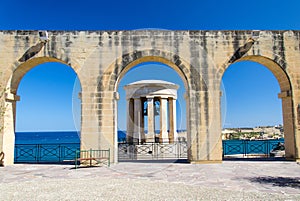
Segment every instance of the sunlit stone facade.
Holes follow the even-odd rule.
[[[119,82],[129,69],[143,62],[160,62],[169,66],[176,71],[183,81],[186,92],[186,103],[188,155],[189,161],[194,163],[222,161],[221,119],[220,108],[220,85],[223,74],[232,63],[247,60],[257,62],[267,67],[277,78],[281,91],[278,97],[282,99],[283,120],[285,135],[286,157],[298,161],[300,157],[300,115],[299,111],[300,99],[300,31],[177,31],[155,30],[140,30],[136,31],[49,31],[46,43],[41,40],[38,31],[0,31],[0,61],[1,73],[0,81],[2,86],[6,86],[5,97],[0,99],[6,107],[4,116],[1,116],[0,120],[3,127],[0,134],[0,151],[5,153],[4,164],[13,164],[14,158],[14,137],[16,113],[16,103],[19,99],[17,91],[21,79],[28,71],[36,66],[45,62],[59,62],[70,66],[77,74],[82,87],[81,99],[82,103],[81,126],[81,149],[105,149],[110,148],[112,161],[117,162],[117,107],[119,95],[117,91]],[[34,52],[28,53],[29,49]]]

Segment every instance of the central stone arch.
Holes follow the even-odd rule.
[[[114,147],[113,158],[117,161],[117,101],[119,98],[117,91],[119,83],[123,76],[132,68],[140,63],[149,62],[159,62],[167,65],[176,71],[183,81],[186,89],[186,106],[187,120],[188,160],[193,161],[200,160],[197,155],[205,144],[197,143],[202,128],[198,121],[201,115],[200,106],[200,96],[207,93],[207,87],[198,70],[185,61],[185,60],[178,55],[158,50],[146,50],[144,51],[135,51],[124,55],[111,64],[103,74],[103,75],[98,86],[98,93],[100,93],[98,102],[100,110],[99,111],[99,123],[101,126],[100,137],[101,149],[104,148]],[[109,118],[113,117],[113,123]]]

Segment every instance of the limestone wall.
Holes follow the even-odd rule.
[[[251,36],[255,41],[253,45],[239,60],[249,60],[261,63],[270,69],[277,78],[281,88],[281,92],[279,96],[283,101],[283,112],[288,158],[299,159],[300,155],[300,143],[298,106],[300,97],[299,85],[300,81],[300,70],[299,31],[175,31],[141,30],[139,31],[48,31],[49,40],[45,45],[36,55],[24,62],[18,61],[27,50],[39,43],[38,31],[0,31],[0,55],[1,79],[9,88],[8,96],[14,98],[7,98],[8,108],[2,124],[8,124],[0,136],[8,136],[8,139],[13,139],[14,133],[15,104],[18,85],[23,76],[32,68],[39,64],[46,62],[59,62],[64,63],[72,67],[79,77],[82,87],[82,149],[93,148],[97,149],[112,148],[112,158],[116,158],[116,133],[117,127],[116,116],[117,101],[118,95],[116,91],[120,80],[129,69],[140,63],[148,61],[155,61],[164,63],[176,70],[185,83],[187,94],[187,118],[189,150],[189,159],[194,162],[222,160],[220,101],[220,83],[224,72],[230,64],[228,62],[237,49],[245,45]],[[13,146],[1,139],[0,149],[8,154],[12,154]],[[8,157],[5,164],[11,164],[13,157]]]

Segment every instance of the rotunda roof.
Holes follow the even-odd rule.
[[[161,80],[141,80],[139,81],[133,82],[127,85],[127,86],[130,85],[145,84],[164,84],[173,85],[177,85],[174,83]]]

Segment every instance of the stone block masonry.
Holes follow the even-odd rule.
[[[47,62],[59,62],[70,66],[77,74],[82,87],[81,99],[82,103],[82,109],[81,148],[86,149],[106,149],[110,148],[112,161],[117,163],[117,105],[118,101],[117,90],[119,82],[126,72],[138,64],[145,62],[161,62],[173,68],[183,80],[186,92],[187,115],[187,135],[189,147],[188,156],[189,161],[194,163],[211,162],[218,162],[222,160],[220,92],[220,85],[223,74],[232,62],[247,60],[257,62],[267,67],[272,72],[279,82],[281,92],[279,96],[282,100],[283,118],[285,134],[286,157],[298,161],[300,157],[300,130],[298,108],[300,101],[300,31],[168,31],[150,30],[128,31],[48,31],[48,40],[42,46],[38,31],[17,31],[0,31],[0,63],[1,69],[0,80],[7,88],[6,97],[0,100],[6,107],[4,116],[0,118],[1,123],[4,127],[0,134],[0,151],[5,153],[4,164],[8,165],[13,163],[15,122],[16,114],[17,89],[22,77],[30,70],[40,64]]]

